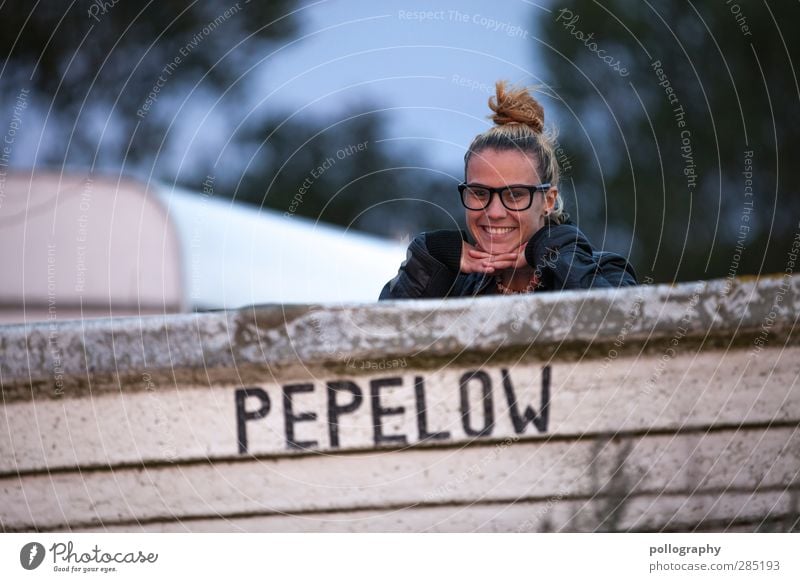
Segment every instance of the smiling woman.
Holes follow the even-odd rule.
[[[507,88],[503,80],[496,83],[496,96],[488,100],[495,126],[474,138],[465,155],[465,182],[458,188],[466,214],[467,232],[446,230],[423,233],[414,238],[397,276],[384,286],[379,299],[415,298],[523,293],[569,289],[628,286],[637,284],[635,272],[626,259],[618,254],[595,250],[581,231],[570,222],[558,190],[559,170],[555,150],[555,134],[544,130],[544,110],[525,88]]]

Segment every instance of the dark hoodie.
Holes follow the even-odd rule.
[[[612,288],[637,285],[635,270],[625,258],[615,253],[594,250],[585,235],[569,221],[563,224],[548,223],[531,237],[525,248],[526,261],[534,268],[539,280],[536,292],[571,289]],[[476,273],[464,274],[459,272],[462,247],[462,240],[467,240],[467,232],[455,230],[442,230],[418,234],[410,243],[406,259],[401,265],[397,276],[384,286],[379,299],[455,297],[496,294],[495,275]]]

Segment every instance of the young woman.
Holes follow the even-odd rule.
[[[583,233],[568,220],[558,188],[559,171],[555,153],[555,135],[544,131],[544,110],[525,88],[507,88],[501,80],[496,85],[496,96],[489,99],[494,127],[474,138],[465,155],[465,182],[458,187],[462,203],[466,210],[466,222],[470,237],[464,231],[446,230],[423,233],[414,238],[396,277],[384,286],[379,299],[417,298],[518,293],[637,285],[635,272],[626,259],[614,253],[595,251]]]

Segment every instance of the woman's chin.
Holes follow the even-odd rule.
[[[518,244],[507,242],[496,242],[489,240],[482,240],[480,243],[483,250],[491,254],[496,255],[509,253],[514,251],[514,250]]]
[[[520,234],[517,229],[510,233],[499,235],[490,235],[479,227],[471,229],[474,238],[481,250],[496,255],[510,253],[516,251],[519,247],[521,243]]]

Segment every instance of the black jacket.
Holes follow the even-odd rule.
[[[623,256],[611,252],[595,251],[583,233],[571,223],[555,224],[548,223],[531,237],[525,249],[525,257],[540,278],[536,292],[569,289],[607,288],[638,285],[634,269]],[[379,299],[426,298],[467,296],[497,294],[494,275],[476,273],[464,274],[459,272],[462,243],[466,238],[466,231],[443,230],[418,234],[409,245],[406,259],[401,265],[397,276],[384,286]]]

